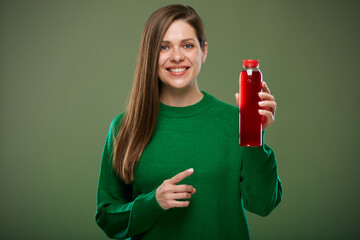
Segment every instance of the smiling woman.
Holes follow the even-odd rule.
[[[198,87],[197,78],[206,58],[208,49],[203,22],[192,7],[179,5],[170,5],[159,9],[150,16],[143,31],[130,101],[127,110],[114,118],[110,126],[102,155],[97,194],[97,209],[95,217],[96,222],[110,238],[125,239],[250,239],[245,209],[262,216],[266,216],[278,205],[282,198],[282,186],[278,175],[275,155],[272,149],[264,143],[261,147],[247,148],[238,146],[238,107],[223,102]],[[265,119],[274,118],[275,108],[271,112],[269,108],[275,104],[274,99],[265,83],[263,87],[264,92],[260,97]],[[267,121],[268,126],[273,122]]]
[[[207,43],[203,42],[202,47],[196,36],[194,28],[184,20],[176,20],[171,24],[166,32],[162,42],[159,58],[159,67],[158,65],[159,78],[161,82],[161,88],[160,101],[166,105],[177,106],[184,106],[191,105],[199,101],[203,96],[198,87],[197,82],[197,77],[201,69],[201,65],[205,62],[207,53]]]

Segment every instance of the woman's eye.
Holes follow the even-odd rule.
[[[192,48],[194,46],[191,44],[187,44],[183,46],[186,48]]]
[[[161,50],[167,50],[169,48],[167,46],[163,45],[162,47],[161,45]]]

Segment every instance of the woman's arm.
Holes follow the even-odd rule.
[[[95,217],[95,220],[98,226],[105,232],[108,237],[116,239],[125,239],[137,235],[146,231],[153,225],[157,217],[164,211],[158,203],[155,197],[155,193],[156,189],[148,193],[140,194],[136,199],[132,200],[132,185],[128,185],[117,178],[112,165],[112,151],[113,147],[112,134],[115,128],[123,114],[121,114],[112,121],[106,140],[102,155],[100,171],[97,192],[97,209]]]
[[[275,155],[273,150],[264,143],[264,137],[265,131],[263,131],[262,136],[263,145],[259,147],[244,147],[241,149],[242,163],[241,176],[240,191],[242,196],[245,209],[261,216],[267,216],[279,203],[282,199],[282,185],[278,175]],[[259,94],[261,101],[259,102],[260,108],[259,113],[262,117],[262,128],[263,130],[272,124],[275,119],[276,104],[274,96],[270,94],[270,90],[265,82],[262,82],[262,90]],[[238,105],[239,107],[239,95],[238,92],[235,96]]]
[[[261,216],[267,216],[279,203],[282,199],[282,185],[278,175],[276,159],[274,152],[270,147],[264,144],[259,147],[243,147],[242,152],[242,164],[241,175],[240,192],[242,196],[245,209]],[[263,139],[264,137],[264,131],[263,133]]]

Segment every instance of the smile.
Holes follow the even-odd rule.
[[[182,72],[190,68],[188,67],[184,68],[167,68],[167,70],[171,72],[178,73]]]

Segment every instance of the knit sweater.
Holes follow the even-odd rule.
[[[124,112],[115,117],[110,126],[103,151],[100,170],[97,193],[97,210],[95,216],[96,222],[108,237],[116,239],[165,239],[180,240],[203,239],[250,239],[245,209],[261,216],[266,216],[278,205],[282,198],[282,191],[281,182],[278,175],[276,160],[273,150],[263,142],[261,147],[239,147],[239,114],[238,107],[228,104],[217,99],[205,91],[201,91],[204,95],[200,101],[192,105],[184,107],[169,106],[160,102],[158,118],[155,129],[151,138],[144,150],[138,163],[134,169],[134,183],[126,184],[117,177],[113,169],[111,155],[113,149],[112,135],[113,131],[118,132],[119,122],[124,114]],[[183,180],[179,183],[193,186],[197,189],[190,199],[179,199],[176,201],[190,201],[189,207],[177,207],[164,210],[157,201],[155,191],[164,181],[189,168],[194,168],[194,173]]]

